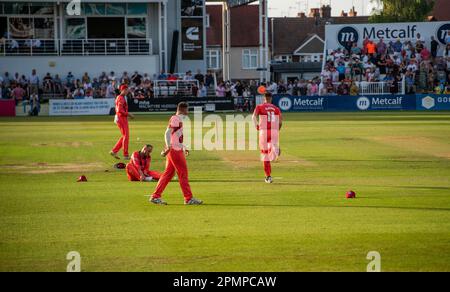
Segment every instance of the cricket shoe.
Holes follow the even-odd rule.
[[[120,160],[120,158],[116,152],[115,154],[112,150],[110,153],[110,154],[112,157],[118,160]]]
[[[151,198],[150,201],[150,203],[157,205],[168,205],[167,202],[164,201],[160,198]]]
[[[189,200],[190,201],[185,202],[185,205],[202,205],[203,203],[203,201],[202,200],[198,200],[198,199],[193,198]]]
[[[272,184],[273,182],[273,178],[270,176],[269,176],[265,178],[265,182],[268,184]]]

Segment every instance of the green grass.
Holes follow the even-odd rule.
[[[65,258],[69,251],[78,251],[82,256],[82,271],[365,271],[368,263],[366,256],[369,251],[380,251],[382,271],[450,271],[450,113],[411,113],[286,114],[282,137],[283,158],[274,167],[275,184],[267,185],[262,182],[263,175],[258,152],[192,152],[188,161],[193,192],[207,204],[200,207],[184,207],[177,182],[167,188],[165,199],[171,204],[166,207],[150,206],[145,196],[154,191],[155,183],[128,183],[124,173],[112,169],[113,162],[107,154],[119,133],[109,117],[61,118],[0,118],[0,271],[65,271],[68,262]],[[159,153],[168,116],[140,116],[131,123],[131,148],[136,150],[145,142],[153,143]],[[152,168],[162,171],[164,164],[162,158],[155,154]],[[345,200],[345,191],[354,189],[359,197],[355,200]],[[90,183],[80,185],[74,181],[81,174],[87,174]]]

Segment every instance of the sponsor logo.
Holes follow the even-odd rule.
[[[325,98],[312,98],[314,99],[306,98],[308,99],[301,98],[297,98],[295,99],[294,100],[294,106],[295,108],[308,109],[323,109],[324,99]]]
[[[345,47],[346,47],[349,42],[358,42],[359,38],[359,34],[357,30],[355,28],[351,27],[343,27],[338,33],[338,40],[339,44]]]
[[[433,97],[429,96],[428,96],[422,99],[422,106],[427,109],[429,110],[430,109],[434,108],[436,104],[435,103],[435,99]]]
[[[280,99],[278,104],[281,110],[285,111],[289,111],[292,107],[292,103],[291,99],[287,97],[284,97]]]
[[[446,43],[446,38],[448,37],[448,33],[450,30],[450,22],[439,27],[437,31],[437,38],[441,43],[445,45]]]
[[[367,110],[369,109],[371,104],[370,100],[366,97],[360,97],[356,102],[358,109],[363,110]]]
[[[397,96],[399,97],[391,98],[382,98],[376,97],[372,98],[372,101],[371,101],[373,108],[401,108],[403,99],[403,97]]]
[[[199,41],[200,39],[200,31],[199,27],[188,27],[186,31],[186,35],[187,39],[191,40],[192,41]]]
[[[403,28],[399,29],[394,29],[391,27],[384,27],[380,28],[374,27],[368,28],[364,28],[363,33],[363,38],[376,39],[381,39],[381,38],[389,40],[389,39],[393,40],[398,38],[403,39],[411,39],[415,37],[418,29],[417,25],[408,25]]]

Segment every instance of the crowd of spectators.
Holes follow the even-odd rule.
[[[135,72],[131,74],[124,72],[119,76],[114,72],[104,72],[94,78],[87,72],[82,76],[76,77],[70,72],[64,77],[47,73],[41,80],[36,70],[32,70],[29,76],[17,73],[11,75],[7,71],[0,78],[0,98],[14,98],[17,104],[25,100],[34,100],[45,94],[58,95],[65,99],[115,98],[120,84],[129,84],[132,97],[140,99],[150,99],[156,97],[179,96],[181,95],[203,97],[214,95],[225,98],[234,98],[238,107],[245,107],[248,100],[258,94],[258,87],[264,85],[271,94],[288,94],[300,96],[335,95],[358,95],[363,82],[383,82],[392,94],[399,93],[401,81],[405,86],[405,94],[425,93],[450,94],[450,30],[444,45],[432,37],[428,45],[419,33],[414,40],[385,42],[382,38],[377,43],[366,37],[361,48],[357,43],[349,43],[345,46],[328,52],[325,65],[321,75],[311,80],[280,81],[261,84],[257,81],[218,82],[216,87],[216,77],[210,72],[203,74],[200,70],[195,74],[189,71],[184,74],[169,74],[164,72],[151,76],[146,73]]]
[[[184,74],[167,74],[163,72],[152,76],[146,73],[134,72],[132,75],[125,71],[120,76],[113,72],[108,73],[104,72],[97,77],[91,77],[88,72],[77,78],[70,71],[64,78],[57,74],[53,75],[48,73],[41,79],[36,70],[32,70],[31,74],[27,76],[22,74],[16,73],[12,76],[6,71],[0,78],[0,98],[11,98],[15,99],[17,104],[28,99],[33,95],[43,96],[48,95],[52,97],[57,96],[68,99],[114,98],[117,96],[119,84],[129,84],[132,97],[142,99],[154,98],[155,94],[159,97],[175,96],[180,95],[204,97],[208,96],[208,88],[212,88],[215,83],[214,75],[211,73],[203,74],[199,71],[194,75],[190,70]],[[172,89],[174,87],[179,88],[180,93]],[[177,81],[182,81],[177,85]]]
[[[382,39],[376,42],[367,38],[363,41],[363,46],[359,47],[356,43],[349,42],[346,46],[329,52],[326,58],[326,64],[321,75],[322,82],[319,86],[319,95],[346,95],[352,93],[352,88],[356,90],[355,82],[384,82],[392,94],[399,93],[399,82],[405,82],[405,94],[425,93],[450,94],[450,31],[446,39],[447,45],[443,45],[432,36],[430,42],[426,43],[421,35],[417,34],[416,39],[403,42],[399,39],[387,43]]]

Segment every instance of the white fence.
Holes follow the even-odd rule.
[[[162,97],[185,96],[193,96],[193,87],[199,88],[199,80],[173,80],[175,81],[167,80],[154,80],[154,93],[155,97]]]
[[[393,82],[366,82],[368,81],[355,82],[359,89],[359,95],[386,95],[395,93],[404,95],[406,92],[406,83],[404,78],[399,82],[397,84],[398,88],[393,88]],[[336,93],[338,86],[341,84],[337,82],[333,83]]]
[[[99,55],[103,56],[124,55],[153,55],[153,44],[152,39],[63,39],[59,40],[51,39],[2,39],[0,42],[0,55],[7,56],[80,56]]]

